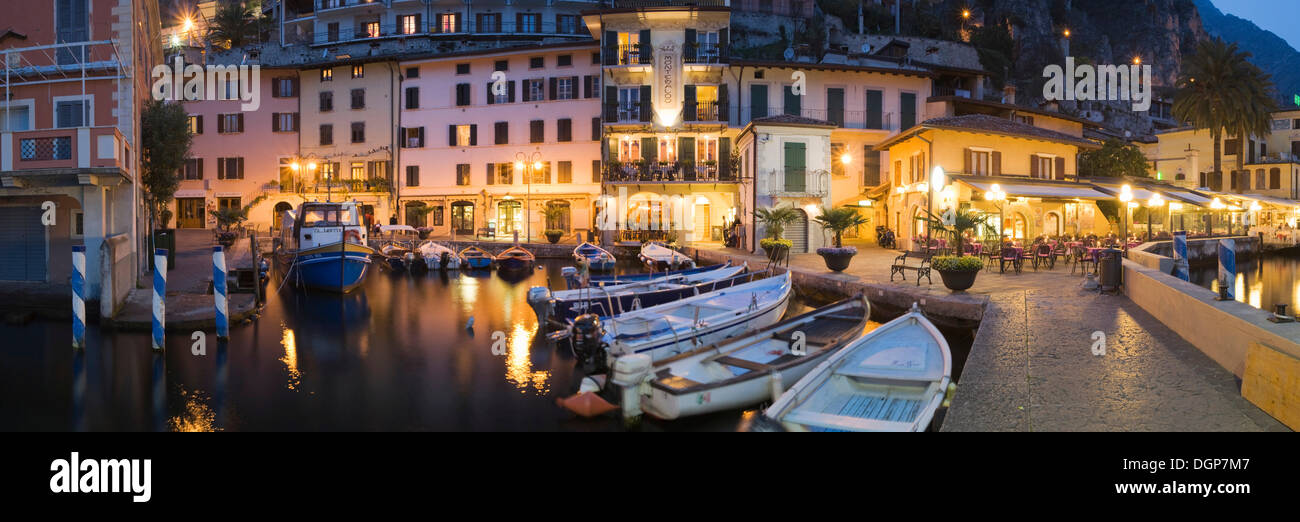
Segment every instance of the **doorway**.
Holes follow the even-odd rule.
[[[204,198],[177,198],[178,211],[177,222],[177,228],[204,228]]]

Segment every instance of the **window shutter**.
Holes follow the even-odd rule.
[[[244,179],[244,158],[240,156],[237,160],[237,165],[238,179]]]
[[[615,58],[617,55],[617,33],[613,31],[605,31],[603,44],[604,54],[604,65],[612,65],[616,63]]]
[[[1065,157],[1056,157],[1055,160],[1055,169],[1054,178],[1058,180],[1065,180]]]
[[[992,169],[992,174],[995,176],[1000,176],[1002,172],[1001,163],[1001,153],[998,151],[994,151],[991,153]]]
[[[718,45],[723,46],[727,46],[729,43],[729,29],[724,27],[719,30]]]
[[[685,41],[686,47],[688,54],[692,43],[693,45],[697,40],[697,30],[689,28],[685,30]]]
[[[448,146],[453,147],[457,145],[456,138],[456,125],[448,125]]]
[[[418,134],[418,146],[421,148],[425,146],[425,127],[419,127]]]
[[[515,97],[515,81],[510,81],[508,84],[508,103],[514,103],[516,98]]]
[[[291,93],[291,97],[298,97],[300,92],[300,82],[299,78],[295,77],[290,79]]]
[[[204,179],[204,162],[201,158],[196,160],[199,179]]]
[[[648,163],[652,163],[656,161],[657,151],[655,138],[649,137],[643,137],[641,141],[641,152],[643,160]]]
[[[487,184],[490,185],[494,184],[495,164],[493,163],[486,163],[486,174]]]
[[[719,121],[728,122],[730,121],[729,114],[729,104],[728,87],[725,83],[718,86],[718,100],[717,117]]]
[[[550,77],[549,80],[549,90],[548,88],[549,96],[549,100],[553,101],[558,99],[558,77]]]
[[[470,124],[470,146],[477,146],[477,124]]]
[[[731,165],[731,138],[727,137],[719,138],[719,144],[718,148],[719,152],[719,176],[723,179],[730,179]]]
[[[292,131],[300,131],[300,113],[295,112],[293,115],[293,127]]]
[[[648,122],[652,121],[651,85],[642,85],[640,88],[640,122]]]
[[[593,183],[598,183],[602,181],[601,170],[601,160],[592,160],[591,181]]]
[[[972,157],[972,153],[971,149],[967,148],[963,150],[963,167],[962,174],[973,174],[971,162]]]
[[[648,29],[644,29],[639,32],[638,43],[642,44],[643,49],[650,50],[652,47],[651,31]],[[641,57],[643,63],[649,63],[648,60],[650,53],[643,53]]]
[[[495,97],[493,91],[493,82],[488,82],[487,87],[486,94],[487,104],[491,105],[495,103]]]
[[[605,98],[604,103],[605,121],[610,122],[617,122],[618,96],[617,87],[611,86],[605,86]]]
[[[240,133],[244,132],[244,115],[241,113],[237,115],[237,124],[238,128],[236,132],[240,132]]]
[[[1029,159],[1031,167],[1031,177],[1036,178],[1039,176],[1038,156],[1031,154]]]
[[[221,180],[225,179],[225,174],[226,158],[218,158],[217,161],[218,168],[217,179]]]
[[[222,115],[218,115],[218,133],[225,133],[225,119]]]
[[[203,119],[203,115],[197,115],[196,118],[196,130],[195,134],[202,134],[204,126]]]
[[[583,98],[592,98],[592,75],[584,75],[583,78]]]
[[[602,125],[600,117],[593,117],[591,121],[592,128],[591,131],[591,137],[592,141],[600,141],[602,134]]]
[[[684,85],[683,110],[683,121],[695,121],[697,116],[696,103],[696,92],[697,90],[695,85]]]

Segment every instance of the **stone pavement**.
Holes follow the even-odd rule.
[[[215,243],[212,231],[204,229],[176,229],[175,267],[168,270],[165,303],[167,330],[189,330],[215,327],[215,313],[214,296],[208,291],[212,276],[212,247]],[[128,330],[152,330],[152,292],[153,273],[140,278],[144,288],[135,288],[130,291],[124,304],[110,323],[116,328]],[[228,293],[229,318],[232,324],[252,316],[257,308],[253,294],[239,293]]]
[[[793,271],[851,284],[880,285],[927,299],[958,298],[982,302],[982,320],[958,382],[958,390],[943,422],[942,431],[1285,431],[1289,430],[1240,396],[1240,382],[1230,373],[1122,295],[1104,295],[1080,287],[1085,278],[1063,263],[1036,271],[1027,263],[1019,274],[985,270],[966,294],[951,294],[934,273],[935,285],[907,283],[889,281],[889,266],[898,252],[858,243],[859,252],[848,270],[839,274],[828,271],[817,254],[792,254],[789,265]],[[729,256],[750,260],[750,267],[764,267],[767,259],[733,249],[711,249]],[[1093,355],[1093,331],[1105,334],[1105,355]]]

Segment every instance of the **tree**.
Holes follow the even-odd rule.
[[[1275,102],[1270,93],[1273,88],[1271,77],[1249,62],[1250,53],[1238,50],[1237,43],[1229,44],[1218,38],[1199,42],[1194,54],[1183,61],[1181,72],[1176,85],[1178,90],[1172,107],[1174,117],[1199,129],[1209,129],[1213,142],[1213,165],[1215,175],[1221,174],[1221,141],[1225,131],[1234,136],[1262,136],[1270,133],[1270,114],[1275,108]]]
[[[792,206],[780,206],[771,208],[763,208],[755,210],[755,215],[767,228],[767,233],[770,238],[780,240],[786,225],[796,222],[799,218],[798,211]]]
[[[993,216],[986,214],[978,213],[968,209],[955,209],[952,224],[945,223],[941,217],[927,211],[929,227],[933,230],[952,234],[956,255],[964,255],[963,244],[965,232],[977,229],[988,221]]]
[[[823,207],[820,215],[814,218],[815,222],[819,223],[822,227],[833,232],[834,236],[833,243],[835,248],[842,248],[842,234],[852,228],[870,223],[870,219],[859,214],[856,208],[843,206],[832,209],[827,209]]]
[[[1078,172],[1080,177],[1119,177],[1123,176],[1138,177],[1149,177],[1146,157],[1137,146],[1118,139],[1108,139],[1101,149],[1082,152],[1079,157]]]
[[[192,140],[187,114],[181,103],[156,100],[149,100],[141,114],[141,157],[140,166],[142,183],[145,190],[145,196],[151,218],[157,219],[160,213],[171,202],[180,182],[178,174],[188,156]]]
[[[259,18],[251,5],[243,2],[232,2],[221,5],[217,10],[211,22],[207,37],[209,43],[214,47],[226,49],[243,46],[256,38],[259,28]]]

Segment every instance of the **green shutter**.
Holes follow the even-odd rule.
[[[900,125],[899,130],[906,130],[916,125],[916,95],[913,93],[902,93],[900,96]]]
[[[751,84],[750,103],[751,103],[750,120],[767,117],[768,108],[768,89],[767,85],[757,84]]]
[[[882,91],[872,90],[866,91],[866,106],[867,110],[866,119],[866,128],[871,129],[883,129],[883,106]]]
[[[784,86],[783,89],[784,98],[783,105],[783,114],[788,115],[797,116],[801,116],[801,96],[795,95],[792,90],[792,86]]]
[[[784,148],[785,191],[790,192],[803,192],[806,188],[806,144],[799,142],[785,142]]]

